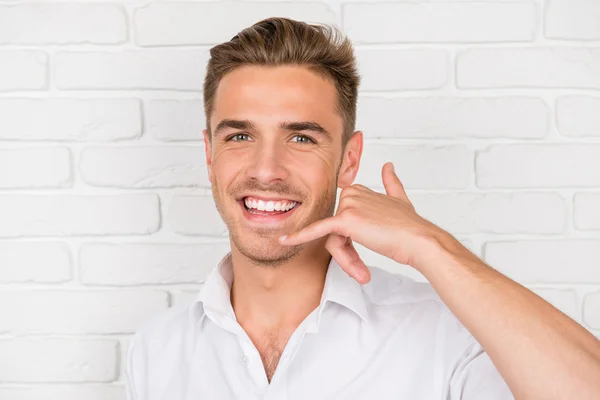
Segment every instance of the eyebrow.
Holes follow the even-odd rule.
[[[214,136],[216,137],[223,131],[227,128],[237,129],[244,130],[254,130],[255,128],[254,124],[248,120],[244,120],[224,119],[218,124],[214,130]]]
[[[298,121],[296,122],[284,122],[280,123],[279,128],[288,131],[309,131],[314,132],[324,137],[327,141],[332,142],[333,138],[331,134],[326,129],[316,122],[312,121]],[[256,126],[251,121],[247,120],[223,119],[216,127],[214,131],[215,138],[227,128],[243,130],[255,130]]]

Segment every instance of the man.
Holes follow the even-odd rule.
[[[137,331],[127,355],[128,395],[130,400],[227,399],[413,399],[600,399],[600,343],[590,333],[536,295],[486,265],[447,233],[416,213],[390,163],[383,164],[382,177],[386,195],[354,183],[363,149],[363,133],[354,129],[359,78],[351,44],[332,29],[274,17],[258,23],[212,49],[204,89],[207,128],[204,132],[207,165],[216,207],[229,229],[231,250],[207,280],[193,305],[174,308]],[[368,269],[353,247],[353,241],[422,273],[431,284],[415,282],[376,268]],[[343,189],[335,211],[337,187]]]

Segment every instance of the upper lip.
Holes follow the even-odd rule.
[[[256,198],[260,200],[267,201],[283,201],[281,200],[291,201],[295,202],[300,203],[299,201],[289,198],[281,196],[277,197],[273,196],[274,197],[269,197],[264,195],[252,194],[244,194],[238,198],[240,199],[238,200],[242,200],[247,197],[251,197]]]

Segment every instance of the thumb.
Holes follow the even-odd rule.
[[[385,189],[387,195],[408,201],[408,198],[405,192],[403,184],[397,176],[395,172],[394,166],[392,162],[387,162],[382,169],[382,179]]]

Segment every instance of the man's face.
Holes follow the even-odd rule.
[[[316,221],[333,215],[339,178],[341,187],[351,183],[357,171],[362,145],[362,134],[355,135],[343,155],[341,145],[344,119],[336,112],[337,96],[335,85],[306,68],[293,66],[267,67],[244,66],[226,75],[219,84],[210,121],[212,132],[212,145],[205,130],[206,157],[215,204],[228,229],[232,243],[240,252],[254,262],[269,265],[278,265],[297,255],[304,246],[281,246],[277,239],[282,235],[294,232]]]

